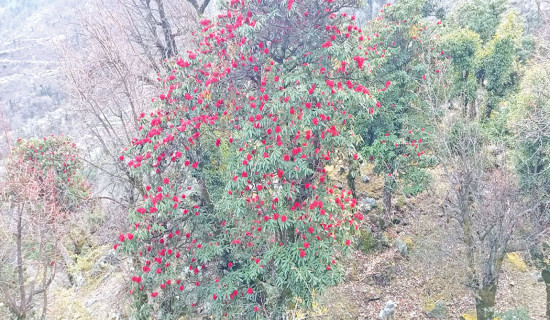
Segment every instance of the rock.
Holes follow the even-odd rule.
[[[460,320],[477,320],[477,316],[474,309],[474,311],[471,311],[465,314],[462,314],[460,318]]]
[[[537,282],[543,282],[544,280],[540,272],[534,272],[532,275],[533,279]]]
[[[370,302],[371,301],[376,301],[381,299],[381,292],[377,290],[371,290],[369,293],[367,300]]]
[[[120,262],[119,258],[117,256],[114,251],[109,251],[105,256],[101,257],[99,262],[102,263],[102,262],[108,264],[115,266],[113,265],[118,265]]]
[[[363,175],[362,178],[363,183],[367,183],[371,180],[370,179],[367,175]]]
[[[433,308],[429,311],[425,313],[428,318],[439,319],[444,319],[446,318],[447,308],[444,302],[440,301],[436,301]]]
[[[513,268],[517,270],[522,272],[526,272],[528,270],[527,266],[525,262],[518,253],[514,252],[510,253],[507,253],[506,256],[507,261],[511,264]]]
[[[368,197],[363,200],[370,205],[372,206],[370,207],[377,207],[377,204],[375,199],[373,198]]]
[[[379,315],[379,317],[381,320],[385,320],[394,319],[395,310],[397,305],[394,301],[390,300],[388,301],[387,301],[385,305],[381,311]]]
[[[358,208],[361,212],[365,213],[372,210],[372,209],[377,207],[376,200],[372,198],[368,197],[366,197],[359,200],[358,204]]]
[[[409,250],[409,248],[406,242],[400,239],[396,239],[394,242],[394,244],[397,249],[401,255],[405,257],[408,256]]]
[[[362,200],[361,199],[358,203],[358,207],[359,211],[364,213],[368,212],[373,209],[372,208],[369,204]]]

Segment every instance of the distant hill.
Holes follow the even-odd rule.
[[[76,3],[82,6],[83,1],[66,0],[0,0],[0,112],[4,113],[11,132],[11,138],[59,134],[66,120],[60,107],[64,102],[65,95],[61,87],[60,78],[59,61],[60,57],[56,45],[61,40],[72,34]],[[0,157],[5,153],[0,150]]]

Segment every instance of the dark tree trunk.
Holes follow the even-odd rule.
[[[481,289],[476,292],[476,311],[478,320],[494,320],[496,291],[498,286],[498,277],[502,264],[504,258],[504,254],[499,254],[498,250],[496,250],[494,242],[490,250],[488,260],[484,263],[482,277],[482,284]]]
[[[471,101],[473,102],[470,102],[470,115],[469,113],[470,119],[475,119],[477,115],[476,106],[475,101]]]
[[[386,223],[391,223],[391,217],[392,197],[392,192],[389,186],[385,185],[383,191],[383,200],[382,198],[383,205],[384,221],[385,219]]]
[[[476,303],[476,312],[478,320],[494,320],[494,314],[495,300],[497,287],[496,283],[491,283],[482,289],[477,292]]]
[[[352,192],[353,198],[357,198],[356,190],[356,186],[355,182],[356,178],[360,173],[360,169],[356,161],[351,160],[349,164],[349,168],[348,172],[347,177],[348,186]]]
[[[175,36],[172,31],[172,28],[169,22],[164,8],[164,4],[162,0],[155,0],[157,4],[157,8],[160,19],[160,24],[165,40],[164,54],[164,58],[169,58],[174,56],[178,54],[178,51],[175,40]]]

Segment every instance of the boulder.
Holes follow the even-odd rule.
[[[381,292],[379,290],[373,289],[368,293],[368,297],[367,300],[370,301],[376,301],[381,299]]]
[[[445,319],[446,317],[447,312],[447,308],[444,302],[440,301],[436,301],[432,309],[426,312],[426,316],[429,318],[436,319]]]
[[[544,280],[540,272],[538,271],[533,273],[532,274],[532,278],[535,280],[533,281],[540,282],[544,282]]]
[[[372,209],[377,207],[377,204],[375,199],[374,198],[366,197],[358,201],[358,208],[361,212],[365,213],[372,210]]]
[[[460,320],[477,320],[477,317],[475,311],[476,310],[472,311],[471,311],[465,314],[462,314],[460,318]]]
[[[506,260],[510,263],[513,268],[517,270],[523,272],[527,272],[528,268],[525,262],[518,253],[514,252],[510,253],[506,253]]]
[[[381,311],[379,315],[379,318],[382,320],[387,320],[394,319],[395,310],[397,305],[397,303],[391,300],[388,300],[385,305]]]
[[[394,245],[397,249],[400,254],[405,257],[408,256],[409,250],[409,248],[406,242],[400,239],[396,239],[394,242]]]
[[[364,199],[370,206],[371,204],[371,207],[377,207],[377,203],[375,199],[373,198],[368,197]]]

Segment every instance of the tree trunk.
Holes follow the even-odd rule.
[[[550,266],[545,266],[547,267],[543,269],[541,273],[543,279],[546,287],[546,320],[550,320]]]
[[[478,292],[479,297],[476,300],[476,312],[478,320],[493,320],[494,318],[495,297],[496,293],[496,286],[491,289],[483,289]]]
[[[367,0],[367,20],[372,20],[372,19],[374,15],[373,0]]]
[[[23,226],[22,225],[22,219],[24,208],[22,204],[18,210],[17,230],[16,237],[16,247],[17,265],[18,279],[18,283],[20,298],[17,315],[17,319],[26,319],[26,303],[25,282],[23,266],[22,239]]]
[[[382,198],[383,205],[383,209],[384,219],[388,224],[391,223],[391,214],[392,198],[392,194],[391,190],[389,186],[385,185],[383,191],[383,200]]]
[[[351,160],[349,164],[349,168],[348,172],[347,177],[348,186],[352,192],[353,198],[357,198],[355,181],[357,176],[360,175],[360,169],[356,161]]]
[[[476,106],[475,101],[471,101],[473,102],[470,102],[470,119],[475,119],[477,115]]]
[[[476,308],[477,320],[494,320],[495,295],[496,296],[497,285],[494,283],[492,283],[487,286],[477,292],[476,301]]]

